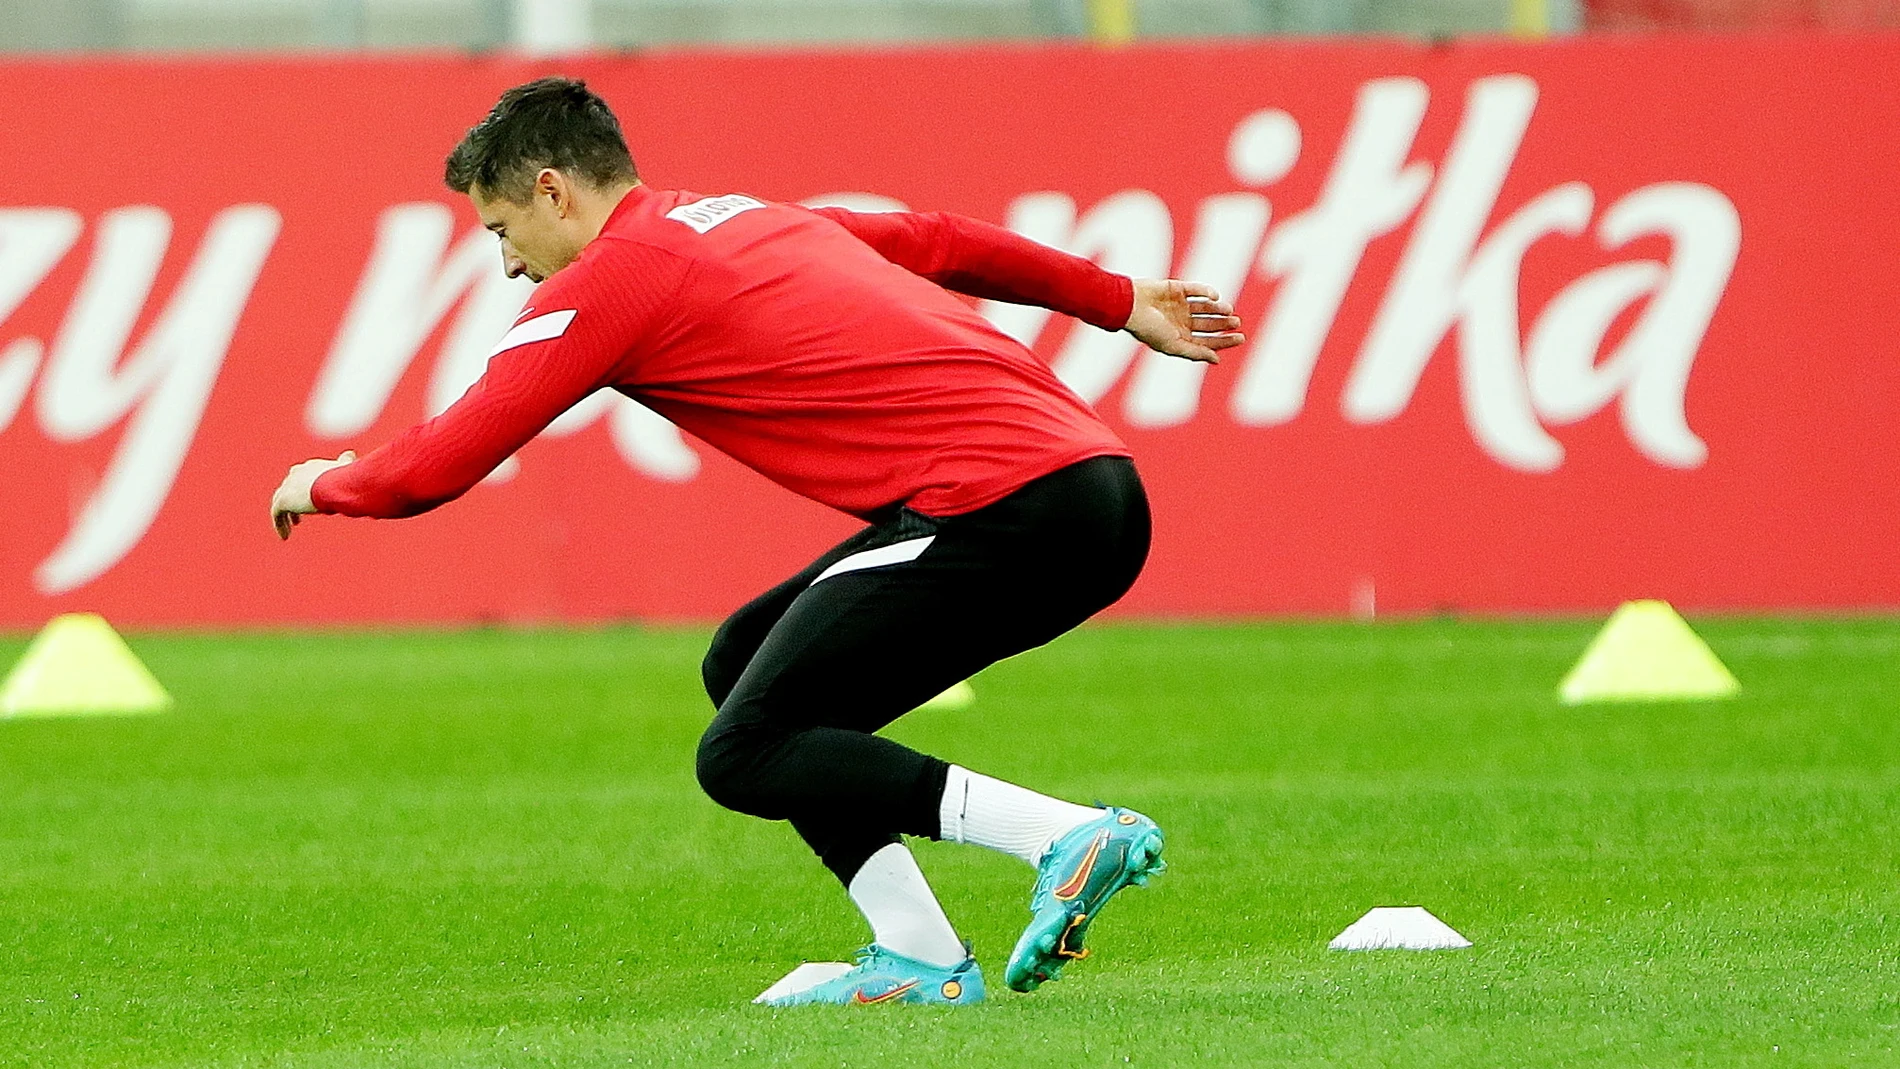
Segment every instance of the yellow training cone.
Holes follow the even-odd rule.
[[[173,701],[115,630],[97,614],[69,614],[56,617],[38,634],[0,688],[0,717],[155,713],[169,708]]]
[[[966,709],[974,703],[976,697],[973,689],[968,681],[961,681],[923,704],[919,709],[956,710]]]
[[[1608,701],[1700,700],[1731,696],[1740,689],[1736,679],[1668,603],[1657,600],[1625,602],[1613,614],[1560,685],[1559,696],[1567,704]]]

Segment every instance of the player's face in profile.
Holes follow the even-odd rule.
[[[517,204],[504,197],[488,198],[478,189],[469,194],[485,227],[499,236],[505,271],[510,278],[525,275],[536,283],[540,282],[571,262],[579,250],[573,247],[554,202],[538,190],[526,203]]]

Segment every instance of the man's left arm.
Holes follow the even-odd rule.
[[[1106,270],[1084,258],[1042,244],[995,225],[952,213],[859,213],[840,208],[813,209],[841,225],[893,263],[953,291],[985,299],[1046,307],[1108,331],[1127,330],[1155,350],[1195,360],[1218,363],[1218,351],[1244,342],[1233,309],[1211,287],[1196,282],[1164,279],[1133,279]]]
[[[414,426],[359,460],[349,451],[335,460],[313,460],[294,466],[273,496],[272,517],[280,538],[287,538],[301,515],[317,512],[388,519],[415,516],[461,496],[560,415],[601,385],[603,369],[578,346],[545,339],[496,354],[482,378],[442,414]]]
[[[298,516],[317,512],[381,518],[409,517],[442,505],[466,492],[564,412],[596,390],[615,383],[625,361],[636,358],[675,305],[689,268],[681,257],[641,243],[627,241],[608,248],[588,264],[571,265],[538,288],[531,299],[535,314],[518,323],[499,343],[480,379],[451,407],[356,461],[350,453],[336,459],[308,461],[293,468],[273,497],[272,516],[280,537],[288,538]]]

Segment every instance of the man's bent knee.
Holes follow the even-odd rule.
[[[756,645],[739,641],[737,635],[742,631],[736,615],[720,627],[715,634],[701,663],[701,674],[704,687],[715,708],[723,707],[757,650]]]
[[[778,812],[765,791],[761,791],[758,771],[766,750],[756,730],[735,729],[716,720],[702,737],[696,754],[696,776],[701,787],[712,800],[723,807],[746,814],[771,819],[780,819],[785,815]]]
[[[715,708],[723,704],[736,684],[744,665],[733,663],[733,659],[716,640],[702,660],[701,671],[703,685]]]

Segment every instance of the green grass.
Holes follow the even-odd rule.
[[[867,936],[840,889],[784,827],[718,811],[691,781],[691,750],[709,712],[697,690],[698,630],[141,638],[133,643],[180,701],[162,718],[0,722],[0,1067],[839,1065],[1709,1066],[1900,1066],[1900,620],[1699,622],[1747,690],[1732,702],[1569,709],[1553,700],[1554,684],[1591,634],[1587,623],[1446,622],[1091,628],[984,673],[973,709],[912,715],[893,734],[955,761],[1081,800],[1105,798],[1144,808],[1169,830],[1170,874],[1118,899],[1091,936],[1097,955],[1032,997],[1001,992],[1000,965],[1023,919],[1030,874],[1019,862],[966,847],[919,844],[920,859],[992,976],[992,1002],[969,1010],[763,1010],[745,1001],[801,959],[845,956]],[[1371,905],[1423,903],[1476,942],[1467,952],[1334,954],[1325,941]],[[24,645],[0,640],[0,665]]]

